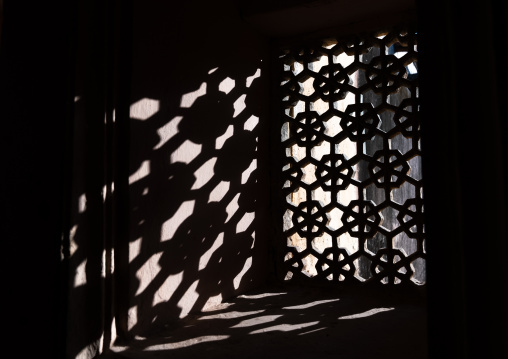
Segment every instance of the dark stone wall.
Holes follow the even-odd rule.
[[[62,265],[59,248],[62,227],[65,186],[68,106],[69,45],[68,38],[68,28],[72,19],[68,17],[56,16],[59,10],[69,14],[69,4],[64,1],[56,1],[51,3],[4,1],[0,48],[0,118],[2,126],[0,143],[2,163],[0,186],[2,255],[2,327],[10,347],[19,350],[21,356],[34,357],[43,353],[49,357],[59,357],[61,345],[60,338],[63,321],[62,309],[65,305],[61,289]]]
[[[482,356],[493,357],[507,357],[508,313],[507,307],[508,293],[507,168],[506,120],[507,76],[506,67],[508,43],[506,19],[508,15],[506,4],[492,1],[473,1],[466,8],[455,2],[423,2],[419,3],[420,20],[419,29],[420,70],[422,109],[422,137],[425,141],[422,156],[425,192],[424,196],[428,260],[427,264],[429,321],[429,352],[431,357],[473,358]]]

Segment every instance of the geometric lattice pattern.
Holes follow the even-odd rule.
[[[395,29],[344,39],[326,39],[284,50],[280,53],[282,106],[281,140],[283,165],[281,186],[284,194],[283,230],[286,242],[283,266],[287,281],[297,277],[313,280],[394,284],[404,283],[425,284],[425,251],[422,194],[420,125],[418,91],[417,46],[415,33],[406,29]]]

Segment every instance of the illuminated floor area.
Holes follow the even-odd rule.
[[[321,288],[300,288],[292,289],[270,288],[240,296],[209,311],[184,318],[179,325],[149,338],[140,338],[124,347],[116,346],[105,358],[227,358],[348,358],[391,358],[427,358],[426,327],[426,309],[421,300],[407,300],[388,295],[353,295]]]

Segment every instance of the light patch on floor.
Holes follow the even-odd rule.
[[[227,339],[231,336],[228,335],[212,335],[208,336],[202,336],[174,343],[157,345],[147,347],[145,351],[155,351],[167,349],[169,347],[172,349],[177,349],[187,347],[189,346],[207,342],[219,341]]]
[[[254,295],[242,295],[238,296],[238,298],[245,299],[258,299],[275,296],[285,295],[288,293],[286,292],[282,292],[278,293],[265,293]]]
[[[255,334],[264,333],[272,331],[276,331],[287,332],[296,330],[312,326],[319,324],[319,321],[316,321],[307,323],[299,324],[282,324],[269,327],[256,330],[253,331],[248,334]]]
[[[254,311],[241,312],[237,311],[232,311],[224,313],[200,316],[197,320],[205,320],[220,319],[224,319],[239,318],[254,315],[259,314],[265,311],[266,310],[256,310]]]
[[[362,318],[374,315],[378,313],[394,310],[394,308],[375,308],[362,313],[354,314],[352,315],[339,317],[338,319],[355,319]]]
[[[322,304],[327,303],[339,301],[338,297],[337,299],[323,300],[316,301],[309,303],[300,305],[285,307],[281,309],[284,309],[294,310],[297,309],[304,309],[308,308]]]
[[[261,316],[244,320],[239,323],[238,324],[231,327],[232,328],[238,328],[249,327],[264,324],[269,323],[283,316],[281,315],[268,315],[264,316]]]

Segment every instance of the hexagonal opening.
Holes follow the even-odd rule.
[[[364,282],[372,278],[372,274],[370,269],[372,262],[369,258],[363,255],[360,255],[354,262],[355,267],[356,269],[354,275],[355,278],[361,282]]]
[[[369,239],[364,242],[364,251],[369,254],[373,256],[377,255],[378,251],[387,248],[387,239],[383,234],[379,233],[378,232],[375,236]]]
[[[304,175],[302,179],[302,181],[306,183],[306,184],[310,184],[314,183],[317,179],[315,174],[316,166],[310,163],[309,163],[303,167]]]
[[[329,234],[325,232],[319,237],[314,238],[311,243],[312,243],[312,248],[318,252],[319,253],[323,253],[323,251],[327,248],[331,248],[333,244],[332,238]]]
[[[392,238],[392,244],[393,248],[401,251],[405,256],[409,256],[416,252],[418,249],[417,245],[418,241],[416,239],[408,237],[406,233],[402,232]]]
[[[313,277],[317,275],[318,274],[316,268],[317,259],[314,255],[310,254],[308,254],[308,255],[302,258],[303,267],[302,268],[302,273],[309,277]]]
[[[329,103],[324,101],[320,98],[318,98],[318,99],[312,102],[310,102],[310,110],[315,112],[321,115],[327,111],[329,110]]]
[[[298,233],[296,233],[291,236],[287,238],[287,246],[290,247],[294,248],[299,252],[301,252],[307,249],[307,242],[306,238],[303,238],[298,235]]]
[[[334,231],[339,229],[342,225],[341,216],[342,218],[343,213],[339,208],[335,207],[330,211],[328,213],[329,221],[327,225],[328,228]]]
[[[411,278],[411,281],[418,285],[424,285],[426,282],[426,260],[420,257],[412,261],[410,265],[414,273]]]

